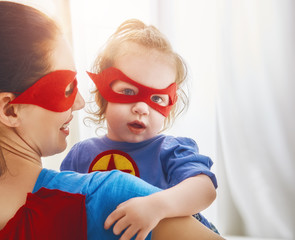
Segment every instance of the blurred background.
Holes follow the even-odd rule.
[[[205,216],[216,225],[220,232],[229,239],[294,239],[295,223],[295,129],[294,125],[295,97],[295,40],[295,2],[291,0],[85,0],[24,0],[19,2],[31,5],[43,11],[58,21],[72,46],[78,72],[79,89],[87,102],[90,98],[90,90],[94,86],[84,71],[89,70],[99,50],[107,39],[123,21],[132,18],[137,18],[160,29],[168,38],[176,51],[184,58],[189,68],[188,86],[191,103],[187,112],[178,119],[173,127],[165,133],[173,135],[191,137],[198,143],[201,154],[210,156],[214,162],[213,168],[219,183],[217,199],[209,209],[204,212]],[[83,120],[88,114],[83,110],[76,114],[75,119],[71,126],[71,134],[68,140],[68,148],[64,153],[43,159],[44,167],[58,170],[61,161],[73,144],[86,138],[96,136],[94,125],[84,125]]]

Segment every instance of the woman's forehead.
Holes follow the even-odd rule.
[[[73,56],[72,51],[68,42],[64,37],[60,36],[58,36],[56,40],[53,44],[53,49],[50,58],[52,69],[52,71],[59,70],[67,70],[76,71],[76,69]]]

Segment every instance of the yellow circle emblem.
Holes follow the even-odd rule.
[[[138,168],[135,162],[131,157],[130,155],[124,152],[117,150],[110,150],[101,153],[95,157],[95,158],[90,165],[88,172],[100,171],[104,171],[119,170],[123,172],[129,173],[135,176],[139,177],[139,173]]]

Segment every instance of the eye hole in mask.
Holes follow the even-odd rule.
[[[62,112],[66,111],[72,107],[74,103],[76,95],[78,91],[77,85],[76,72],[69,70],[58,70],[48,74],[44,76],[23,92],[12,101],[11,100],[10,104],[29,104],[36,105],[48,110],[56,112]]]
[[[65,97],[67,97],[67,98],[71,96],[74,92],[77,87],[77,79],[73,79],[75,80],[68,84],[68,85],[65,90]]]

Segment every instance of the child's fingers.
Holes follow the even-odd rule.
[[[119,209],[114,210],[110,215],[109,215],[105,221],[104,226],[104,227],[106,230],[110,228],[113,224],[125,215],[125,213]]]
[[[129,227],[130,229],[130,222],[125,218],[127,217],[124,217],[122,218],[116,222],[113,228],[113,233],[116,235],[122,234],[120,233],[125,229]]]
[[[136,239],[134,240],[142,240],[146,239],[147,235],[148,235],[149,231],[139,231],[137,234]]]
[[[126,228],[126,230],[120,238],[119,240],[129,240],[137,233],[138,229],[131,225],[130,228],[129,226],[127,230]]]
[[[129,200],[126,201],[121,203],[117,206],[117,208],[124,207],[122,206],[126,205],[127,202],[129,202]]]

